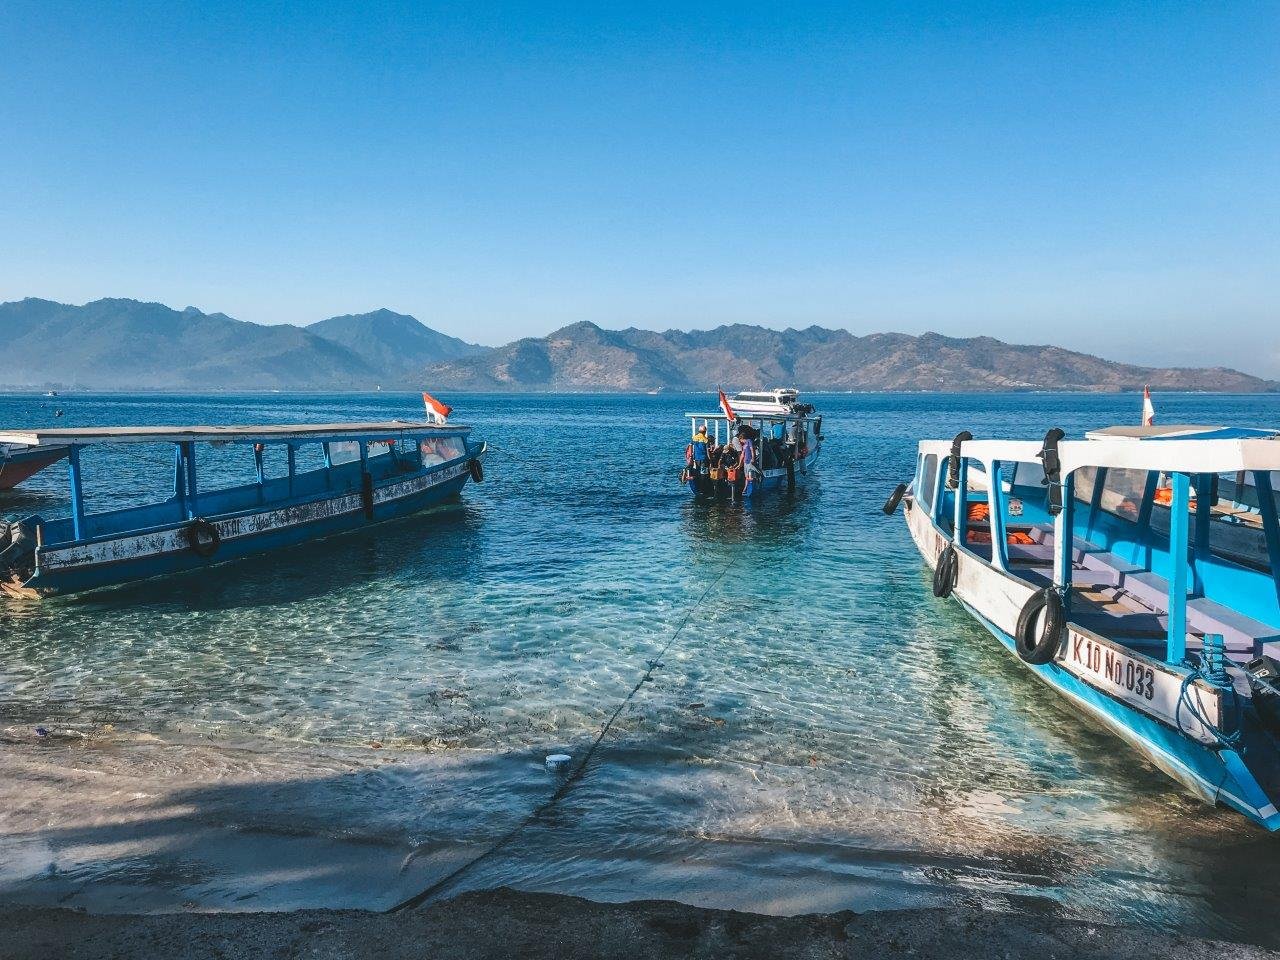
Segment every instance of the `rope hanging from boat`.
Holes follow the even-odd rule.
[[[1175,712],[1175,724],[1182,730],[1181,714],[1184,704],[1191,718],[1200,724],[1215,740],[1219,749],[1235,749],[1241,738],[1241,730],[1239,726],[1229,734],[1225,733],[1206,718],[1200,708],[1198,692],[1194,699],[1188,694],[1196,680],[1201,679],[1224,694],[1223,701],[1229,693],[1234,707],[1234,685],[1226,668],[1222,637],[1214,634],[1205,634],[1204,645],[1198,666],[1187,663],[1191,668],[1181,685]]]
[[[656,656],[646,662],[645,671],[603,725],[588,749],[579,757],[552,795],[481,853],[418,893],[392,906],[383,912],[390,914],[419,906],[452,884],[461,876],[505,847],[529,826],[541,819],[559,804],[583,776],[599,746],[622,712],[662,664],[662,660],[705,600],[742,557],[740,552],[725,565],[708,585],[697,601],[689,606],[684,616]],[[414,857],[412,852],[406,859],[405,865]]]

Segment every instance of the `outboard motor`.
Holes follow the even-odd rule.
[[[1260,656],[1250,661],[1245,668],[1252,694],[1252,704],[1267,728],[1274,733],[1280,733],[1280,662],[1269,656]]]
[[[35,527],[43,521],[38,517],[33,517],[23,520],[13,521],[0,519],[0,571],[6,571],[18,568],[32,568],[34,564],[33,560],[36,543]]]

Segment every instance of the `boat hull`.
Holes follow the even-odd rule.
[[[1238,754],[1202,741],[1160,719],[1129,706],[1126,702],[1081,679],[1063,665],[1064,654],[1049,664],[1035,665],[1018,658],[1013,633],[1019,611],[1036,588],[1000,571],[963,548],[957,548],[957,583],[952,594],[970,615],[992,634],[1021,666],[1073,704],[1081,714],[1111,730],[1156,767],[1208,803],[1227,805],[1269,830],[1280,830],[1280,814]],[[904,512],[911,536],[927,565],[933,569],[944,545],[951,540],[928,516],[908,503]]]
[[[64,449],[42,449],[38,448],[27,451],[10,452],[6,455],[0,455],[0,490],[10,490],[36,473],[66,457],[68,452]]]
[[[743,493],[745,498],[755,497],[765,492],[771,492],[789,489],[788,471],[784,466],[763,471],[763,476],[754,482],[750,494]],[[820,444],[805,459],[795,461],[795,477],[797,485],[803,481],[814,467],[821,450]],[[685,484],[691,492],[699,496],[709,496],[704,491],[700,490],[695,478],[691,477]]]
[[[457,496],[469,478],[469,461],[464,460],[374,486],[370,512],[361,494],[349,492],[299,503],[265,505],[260,511],[242,511],[230,516],[204,516],[217,530],[220,542],[212,556],[201,556],[192,549],[186,534],[189,521],[171,527],[96,539],[90,542],[38,549],[36,572],[23,585],[44,597],[121,585],[154,577],[189,572],[363,528],[371,524],[405,517]]]

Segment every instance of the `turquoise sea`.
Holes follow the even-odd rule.
[[[0,606],[0,749],[27,779],[8,787],[8,839],[0,842],[0,899],[34,897],[31,876],[73,844],[92,849],[92,836],[60,828],[93,820],[64,789],[35,804],[42,777],[75,768],[90,795],[99,769],[142,745],[166,759],[146,774],[211,823],[252,805],[254,830],[354,838],[415,857],[445,848],[482,853],[556,790],[541,760],[558,749],[580,756],[682,623],[678,636],[560,803],[459,876],[450,890],[503,884],[610,899],[661,897],[785,913],[970,902],[1180,928],[1280,945],[1273,921],[1280,842],[1229,812],[1206,808],[1033,680],[955,604],[937,601],[899,516],[884,518],[879,508],[895,484],[909,478],[920,437],[1039,437],[1052,425],[1071,432],[1138,419],[1139,397],[1069,395],[816,395],[828,439],[816,475],[794,495],[747,506],[696,504],[677,481],[690,411],[714,406],[710,396],[455,395],[455,416],[493,444],[483,485],[468,485],[461,501],[410,520],[197,575],[80,597]],[[418,416],[416,395],[74,396],[0,396],[3,426],[334,421]],[[143,498],[169,484],[170,451],[120,447],[85,454],[90,509]],[[157,841],[142,853],[78,855],[73,870],[81,886],[108,881],[133,891],[191,865],[177,844]],[[1280,396],[1158,395],[1161,421],[1280,425]],[[64,471],[55,467],[0,499],[0,513],[65,514]],[[217,769],[182,766],[198,756],[233,756],[258,786],[238,799]],[[249,454],[229,447],[209,455],[210,478],[251,473]],[[317,768],[342,755],[379,757],[365,775],[329,777]]]

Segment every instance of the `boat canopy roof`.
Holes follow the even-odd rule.
[[[1268,439],[1276,437],[1280,431],[1268,429],[1194,425],[1151,425],[1147,426],[1114,426],[1086,432],[1086,439],[1124,438],[1138,440],[1205,439]]]
[[[1059,441],[1058,452],[1063,472],[1067,473],[1083,467],[1099,467],[1185,473],[1220,473],[1280,470],[1280,432],[1267,430],[1203,427],[1166,427],[1158,429],[1188,432],[1134,437],[1123,433],[1090,432],[1089,439]],[[984,462],[1036,462],[1043,446],[1043,441],[973,440],[961,444],[961,455]],[[949,456],[952,440],[928,440],[920,443],[921,453]],[[1113,428],[1120,431],[1138,430],[1143,428]],[[1138,442],[1134,440],[1148,440],[1160,442]]]
[[[470,426],[391,420],[393,421],[279,425],[85,427],[81,428],[55,429],[0,430],[0,443],[12,443],[38,447],[116,443],[198,442],[227,443],[276,443],[407,439],[415,437],[463,435],[470,432]]]

